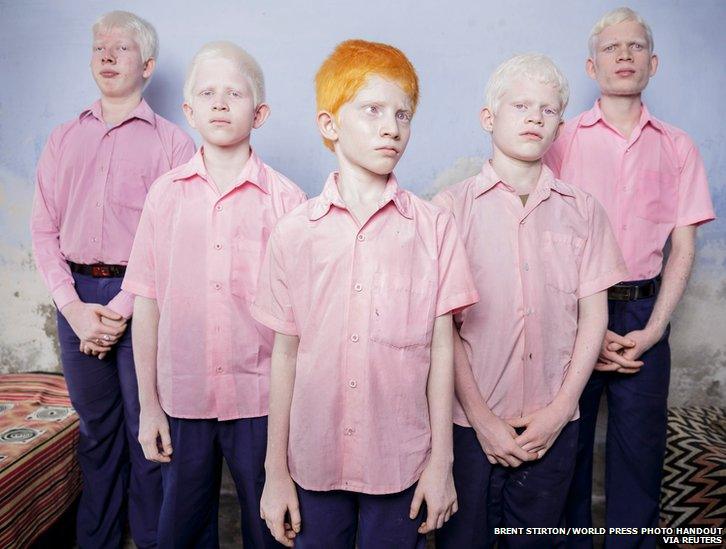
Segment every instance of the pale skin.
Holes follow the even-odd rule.
[[[235,64],[224,58],[203,60],[198,67],[191,100],[184,103],[183,109],[190,125],[199,131],[202,138],[204,165],[220,196],[229,192],[250,156],[250,138],[252,129],[261,127],[271,112],[264,102],[255,106],[252,91],[248,80]],[[162,463],[171,461],[172,448],[167,417],[160,405],[156,388],[157,369],[156,364],[159,311],[155,300],[136,296],[134,304],[134,320],[136,327],[132,336],[139,390],[140,409],[139,438],[146,459]]]
[[[636,21],[626,21],[605,28],[598,36],[594,53],[586,62],[586,73],[599,84],[601,93],[600,104],[604,119],[616,128],[628,140],[639,121],[642,107],[641,96],[651,77],[655,75],[658,67],[658,57],[651,52],[644,29]],[[640,357],[662,338],[674,311],[683,296],[695,260],[696,225],[674,228],[670,235],[671,251],[662,273],[662,283],[650,318],[645,328],[625,334],[619,334],[608,330],[602,343],[601,350],[595,369],[601,371],[613,371],[626,374],[637,373],[644,364]]]
[[[93,42],[93,51],[90,65],[92,73],[101,93],[101,105],[104,121],[113,126],[126,119],[129,114],[141,101],[144,84],[151,76],[155,67],[155,59],[142,60],[139,46],[134,33],[124,29],[114,28],[95,34]],[[127,320],[109,308],[97,303],[87,303],[77,300],[69,303],[62,308],[61,312],[79,339],[81,352],[103,359],[124,333],[127,326]]]
[[[524,462],[542,458],[574,415],[581,393],[591,374],[607,324],[607,301],[605,291],[578,300],[578,329],[570,365],[560,390],[549,405],[524,417],[503,419],[494,415],[479,391],[463,344],[457,332],[454,336],[455,378],[456,394],[489,462],[507,467],[518,467]],[[498,108],[484,107],[479,118],[483,129],[492,134],[492,166],[497,174],[519,194],[531,194],[541,174],[543,155],[554,140],[562,125],[559,96],[552,86],[524,80],[514,80],[499,99]],[[521,435],[517,435],[515,428],[525,428]]]
[[[410,126],[413,110],[409,97],[397,84],[377,76],[371,76],[364,87],[335,114],[325,111],[318,112],[317,122],[321,135],[332,142],[339,166],[339,190],[348,210],[358,224],[363,225],[379,209],[379,200],[389,176],[404,151],[410,135]],[[451,408],[453,386],[452,327],[451,314],[436,317],[432,336],[431,361],[427,387],[432,443],[430,458],[418,482],[411,504],[410,518],[414,520],[425,500],[428,515],[417,531],[426,533],[442,526],[458,510],[451,468],[453,461]],[[261,514],[275,539],[287,546],[293,546],[295,536],[301,529],[299,506],[294,484],[290,477],[287,461],[290,404],[294,382],[298,338],[277,333],[273,347],[267,456],[265,467],[267,475],[261,503]]]

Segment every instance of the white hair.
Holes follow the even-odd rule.
[[[213,59],[226,59],[237,65],[243,75],[248,81],[251,87],[255,106],[265,102],[265,88],[264,77],[261,67],[249,53],[239,46],[229,41],[216,41],[205,44],[194,57],[189,67],[184,85],[183,93],[185,102],[191,103],[197,68],[201,61]]]
[[[588,43],[590,56],[594,58],[596,51],[599,34],[607,27],[628,21],[634,21],[641,25],[646,35],[648,49],[652,53],[654,49],[654,42],[651,29],[647,22],[642,17],[642,16],[630,8],[626,7],[620,7],[607,13],[595,24],[590,33]]]
[[[569,85],[565,76],[550,58],[542,54],[534,53],[515,55],[498,66],[490,78],[486,86],[485,97],[486,106],[495,114],[498,108],[500,100],[514,79],[520,79],[535,80],[543,84],[551,85],[556,88],[560,101],[560,116],[561,118],[569,100]]]
[[[92,32],[94,37],[100,32],[107,31],[114,29],[124,29],[134,33],[139,47],[142,60],[145,64],[151,58],[157,59],[159,50],[158,37],[156,30],[149,22],[134,14],[126,11],[112,11],[103,15],[92,25]]]

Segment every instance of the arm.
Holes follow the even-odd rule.
[[[431,429],[431,454],[428,463],[424,469],[415,490],[410,511],[410,518],[415,519],[424,500],[427,505],[427,517],[418,530],[422,534],[441,527],[458,508],[453,480],[452,469],[453,457],[452,412],[454,381],[453,377],[452,318],[451,312],[436,318],[434,323],[431,350],[431,362],[427,387],[427,396]]]
[[[292,547],[295,535],[300,531],[301,522],[295,485],[290,476],[287,459],[291,401],[294,386],[299,337],[282,334],[278,332],[275,336],[271,359],[271,377],[270,381],[267,452],[265,463],[266,479],[260,504],[260,514],[276,540],[286,546]],[[286,524],[285,519],[289,512],[290,522]]]
[[[525,450],[537,453],[538,458],[542,458],[554,442],[563,428],[572,418],[578,405],[579,398],[592,372],[608,322],[607,294],[604,290],[579,300],[578,321],[578,329],[570,366],[560,389],[552,402],[547,406],[530,415],[512,422],[512,427],[525,427],[525,430],[515,441]]]
[[[521,448],[515,441],[517,436],[513,427],[503,420],[494,415],[488,407],[478,388],[465,350],[458,331],[454,330],[453,338],[454,342],[455,384],[456,395],[470,423],[474,429],[480,444],[490,463],[499,464],[505,467],[518,467],[522,462],[536,459],[536,454],[531,454]]]
[[[139,434],[138,438],[147,460],[158,462],[167,462],[171,460],[172,448],[167,418],[159,403],[157,391],[157,343],[159,312],[156,300],[140,296],[135,298],[134,313],[134,328],[132,334],[132,339],[139,395],[140,409]]]
[[[636,360],[662,338],[672,315],[683,295],[690,276],[695,257],[696,225],[675,228],[671,234],[671,249],[663,273],[661,287],[651,315],[645,328],[628,333],[625,337],[633,341],[634,345],[623,352],[623,357],[628,360]]]

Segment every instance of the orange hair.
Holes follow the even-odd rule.
[[[410,98],[414,113],[419,97],[418,78],[415,69],[403,52],[396,48],[386,44],[355,39],[341,42],[319,68],[315,78],[317,107],[318,111],[326,111],[336,116],[341,106],[351,100],[366,83],[369,76],[376,75],[396,82]],[[324,144],[333,151],[333,143],[324,138]]]

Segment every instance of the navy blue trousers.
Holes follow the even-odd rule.
[[[82,353],[79,349],[80,341],[64,317],[59,312],[57,316],[62,365],[72,404],[80,417],[80,435],[78,455],[83,481],[83,488],[77,516],[77,539],[80,548],[112,548],[121,546],[127,515],[134,543],[141,548],[156,547],[157,526],[161,501],[161,478],[159,466],[145,459],[138,441],[139,405],[137,384],[131,342],[131,322],[122,337],[103,360]],[[82,301],[106,304],[119,292],[122,278],[97,278],[74,273],[76,291]]]
[[[241,509],[241,523],[243,546],[247,549],[282,547],[272,537],[265,523],[260,517],[259,505],[265,480],[264,465],[267,437],[267,416],[226,421],[211,419],[190,419],[168,418],[173,451],[171,461],[162,465],[163,501],[159,523],[159,548],[219,548],[217,521],[223,456],[227,463],[234,481]]]
[[[489,548],[497,541],[499,549],[513,547],[538,549],[555,546],[562,541],[557,537],[549,535],[502,536],[497,539],[493,532],[496,527],[555,527],[560,525],[574,466],[579,421],[572,421],[567,424],[544,457],[539,460],[525,463],[515,468],[492,465],[487,459],[473,429],[454,425],[454,460],[453,471],[460,509],[436,535],[436,549]]]
[[[339,490],[327,491],[310,491],[297,486],[301,517],[301,531],[295,538],[295,549],[353,549],[356,545],[360,549],[423,549],[425,545],[425,536],[418,533],[418,528],[425,519],[425,505],[414,520],[409,518],[409,511],[416,484],[401,492],[383,495],[373,495]]]
[[[608,409],[605,489],[606,499],[606,527],[657,527],[659,517],[659,499],[666,439],[667,401],[670,373],[670,351],[667,330],[662,339],[641,357],[644,364],[639,372],[631,375],[608,372],[594,372],[580,399],[581,425],[576,468],[566,508],[566,526],[592,527],[591,504],[595,428],[601,396],[605,391]],[[609,301],[609,329],[622,335],[645,327],[653,309],[655,297],[632,301]],[[655,547],[655,536],[618,535],[605,537],[606,547]],[[568,537],[568,546],[580,548],[592,548],[592,536]]]

